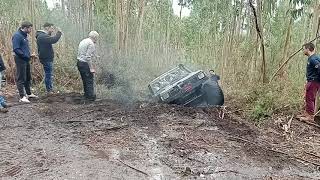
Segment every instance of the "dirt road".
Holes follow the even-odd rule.
[[[148,179],[162,180],[173,179],[314,179],[320,179],[319,167],[320,163],[320,134],[318,129],[293,120],[291,127],[286,134],[280,127],[282,120],[259,129],[231,113],[226,112],[224,119],[219,118],[219,109],[199,109],[165,105],[142,103],[136,103],[128,105],[106,100],[96,102],[92,104],[84,104],[78,100],[78,95],[68,94],[41,99],[31,104],[13,106],[8,114],[0,114],[0,179],[28,179],[32,180],[55,179],[99,179],[135,179],[139,180]]]

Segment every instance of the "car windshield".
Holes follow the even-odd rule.
[[[177,67],[173,69],[162,75],[158,78],[153,81],[150,85],[152,89],[153,92],[156,93],[168,86],[173,84],[177,82],[185,77],[191,72],[187,70],[187,69],[179,67]]]

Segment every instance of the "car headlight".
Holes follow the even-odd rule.
[[[169,93],[165,92],[166,93],[161,93],[160,96],[162,100],[165,100],[169,98]]]
[[[205,76],[205,74],[203,73],[199,73],[198,76],[199,79],[203,79]]]

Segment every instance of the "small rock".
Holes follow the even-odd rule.
[[[190,167],[186,167],[183,173],[185,174],[183,175],[191,175],[192,172]]]
[[[169,136],[167,134],[163,134],[161,137],[161,138],[165,138]]]

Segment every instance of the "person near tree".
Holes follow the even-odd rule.
[[[21,23],[21,27],[18,30],[18,31],[13,34],[12,41],[13,50],[14,54],[14,58],[16,66],[16,82],[17,88],[19,92],[20,98],[19,102],[28,103],[30,103],[29,99],[31,98],[35,98],[39,97],[35,95],[31,92],[31,71],[30,62],[31,56],[28,38],[28,33],[29,35],[32,31],[33,26],[31,22],[25,21]]]
[[[92,31],[89,33],[89,37],[81,41],[78,48],[77,62],[77,66],[80,73],[83,84],[84,94],[85,99],[89,100],[90,101],[95,101],[96,97],[94,89],[94,75],[96,71],[95,66],[93,62],[96,57],[97,57],[96,52],[96,43],[99,37],[99,35],[96,31]]]
[[[57,43],[61,37],[62,33],[60,29],[54,27],[54,24],[50,23],[45,23],[43,26],[44,30],[38,30],[36,34],[38,53],[39,59],[43,67],[44,72],[45,76],[45,80],[44,81],[47,93],[52,95],[53,91],[53,67],[54,55],[53,44]],[[55,32],[56,31],[55,35],[51,35]]]
[[[314,117],[316,102],[317,93],[319,92],[320,88],[320,58],[316,53],[315,49],[315,45],[312,43],[308,43],[304,45],[303,44],[303,48],[304,56],[305,54],[308,58],[307,57],[306,76],[307,82],[305,88],[305,113],[299,117],[303,120],[311,122],[314,122]]]

